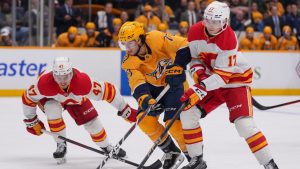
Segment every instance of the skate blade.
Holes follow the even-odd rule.
[[[184,160],[184,156],[180,154],[176,159],[176,163],[169,169],[176,169],[182,164]]]
[[[66,158],[62,157],[64,158],[56,158],[56,161],[58,165],[60,165],[66,163]]]

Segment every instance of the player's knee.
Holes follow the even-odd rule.
[[[194,128],[198,126],[199,126],[199,120],[201,117],[201,111],[195,107],[193,107],[187,110],[182,112],[180,115],[182,127],[183,128],[185,129]]]
[[[60,103],[54,100],[48,100],[44,105],[44,111],[48,119],[57,119],[62,117],[62,107]]]
[[[88,122],[84,124],[84,127],[88,132],[93,134],[96,133],[100,132],[103,128],[103,127],[99,119],[100,118],[95,117],[97,118],[95,118]]]
[[[243,117],[236,119],[234,122],[236,129],[240,136],[246,139],[247,138],[252,136],[258,132],[259,132],[259,131],[252,117]]]
[[[182,126],[180,120],[176,120],[171,127],[169,131],[174,138],[183,138]],[[170,122],[172,120],[168,120],[167,122],[166,120],[165,126],[167,126]]]
[[[161,124],[158,122],[158,118],[153,116],[147,116],[138,124],[141,130],[147,134],[149,134],[153,133],[160,128]]]

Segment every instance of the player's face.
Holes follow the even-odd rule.
[[[66,89],[70,84],[71,80],[73,76],[73,72],[70,73],[65,75],[57,75],[53,74],[54,79],[55,81],[61,88]]]
[[[93,29],[87,29],[87,35],[89,36],[93,36],[95,32],[95,30]]]
[[[76,35],[74,34],[68,34],[69,40],[73,41],[74,40]]]
[[[222,30],[222,24],[220,20],[214,20],[204,19],[205,26],[209,34],[213,35],[218,33],[218,32]]]
[[[122,45],[125,50],[126,48],[127,53],[130,55],[134,55],[138,52],[139,48],[139,46],[136,40],[132,40],[134,41],[125,42],[121,42],[121,46]]]

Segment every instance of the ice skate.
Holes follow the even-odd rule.
[[[113,155],[118,157],[121,158],[126,158],[126,151],[121,148],[120,148],[116,151],[118,152],[114,152]],[[113,146],[111,145],[108,146],[104,148],[100,148],[104,150],[107,155],[113,150]]]
[[[264,168],[267,169],[279,169],[277,165],[276,164],[273,159],[271,160],[270,161],[268,164],[264,165]]]
[[[188,165],[185,166],[181,169],[206,169],[207,167],[206,163],[207,162],[203,161],[203,157],[201,154],[200,156],[196,156],[192,158]]]
[[[170,153],[165,153],[161,161],[163,161],[163,169],[177,169],[181,164],[184,160],[184,156],[179,152],[168,152]]]
[[[67,147],[66,142],[61,142],[63,143],[57,143],[57,148],[55,152],[53,154],[54,159],[56,160],[58,165],[66,163],[66,159],[65,156],[67,152]]]

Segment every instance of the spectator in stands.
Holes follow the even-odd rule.
[[[11,7],[10,3],[6,2],[3,2],[2,6],[1,4],[0,15],[0,28],[1,28],[5,26],[10,26],[11,28],[13,21],[12,13],[11,11]]]
[[[95,23],[91,22],[87,22],[89,23],[86,23],[85,28],[85,34],[84,32],[81,36],[83,42],[83,46],[86,47],[96,47],[100,46],[99,42],[97,40],[98,35],[99,37],[100,32],[98,31],[96,31],[96,27]]]
[[[157,30],[158,26],[161,22],[161,21],[158,17],[153,14],[152,10],[153,10],[151,6],[150,5],[146,5],[145,4],[144,9],[143,15],[140,15],[137,19],[136,17],[136,21],[142,23],[144,26],[146,32],[152,31],[153,30]]]
[[[187,0],[180,0],[180,6],[176,8],[175,13],[175,19],[177,22],[178,23],[179,23],[181,18],[181,14],[187,10]]]
[[[5,27],[3,27],[0,32],[0,46],[17,46],[17,43],[12,40],[11,35],[11,28],[7,26]]]
[[[104,29],[108,29],[111,35],[112,34],[114,30],[113,31],[113,27],[112,22],[115,16],[114,16],[112,12],[113,6],[114,5],[110,2],[109,2],[105,4],[105,10],[103,11],[99,11],[97,12],[97,16],[95,22],[97,27],[100,32],[104,30]]]
[[[206,5],[206,1],[200,1],[199,4],[199,8],[197,13],[197,17],[198,19],[196,20],[200,21],[204,19],[203,18],[204,12],[207,6]]]
[[[187,21],[189,23],[189,27],[190,27],[194,24],[197,23],[198,19],[197,21],[196,7],[195,2],[192,0],[190,0],[188,3],[187,10],[181,14],[180,21]]]
[[[291,8],[292,5],[291,4],[287,4],[286,7],[286,11],[284,15],[282,17],[285,24],[289,24],[287,20],[288,16],[289,18],[292,12],[292,6]]]
[[[100,33],[98,37],[97,36],[97,41],[98,41],[100,45],[99,47],[110,47],[112,38],[112,32],[111,34],[109,30],[108,29],[108,28],[104,29],[100,29],[99,33],[100,31]]]
[[[154,14],[160,18],[162,18],[162,22],[166,23],[173,22],[175,17],[174,13],[170,6],[166,5],[167,4],[162,4],[163,1],[161,0],[154,0],[153,10]],[[162,10],[163,5],[164,5],[164,9]]]
[[[189,27],[188,22],[184,21],[181,21],[179,25],[179,30],[177,34],[176,35],[176,36],[180,36],[186,38],[187,38],[187,35]]]
[[[65,4],[59,8],[55,11],[55,17],[56,35],[58,36],[62,33],[67,31],[70,28],[68,27],[74,26],[76,27],[81,24],[82,20],[81,15],[81,11],[73,6],[73,0],[65,0]]]
[[[60,34],[55,45],[55,47],[83,47],[83,45],[84,45],[81,37],[78,33],[78,29],[76,27],[72,26],[70,28],[69,26],[68,32],[67,32]]]
[[[244,24],[245,22],[246,21],[244,15],[245,17],[245,13],[241,10],[237,10],[235,14],[235,17],[232,17],[231,20],[230,25],[232,29],[236,31],[240,31],[244,30],[245,26]]]
[[[167,33],[168,29],[168,25],[164,23],[161,23],[160,25],[159,23],[158,30],[159,31],[166,33]]]
[[[122,25],[122,20],[119,18],[114,18],[113,22],[114,32],[112,36],[112,38],[111,42],[110,47],[119,47],[118,38],[118,34],[120,29]]]
[[[287,15],[287,24],[290,25],[290,26],[292,30],[296,36],[298,40],[299,43],[300,41],[300,15],[298,10],[297,5],[296,3],[292,3],[291,6],[291,13],[288,17]]]
[[[33,40],[28,44],[35,46],[39,44],[39,40],[41,35],[38,34],[38,29],[40,25],[38,25],[38,20],[40,16],[39,3],[41,2],[38,0],[31,0],[31,11],[27,10],[25,14],[23,20],[23,25],[27,27],[29,30],[29,25],[31,24],[31,36],[32,36],[31,40]],[[44,45],[46,45],[47,38],[46,38],[48,35],[48,30],[47,32],[49,22],[48,19],[49,10],[47,6],[44,6],[44,13],[43,17],[44,21],[43,26],[44,24],[44,42],[41,43]],[[30,24],[29,21],[29,17],[31,17],[31,22]]]
[[[254,38],[254,28],[249,26],[249,27],[246,28],[245,33],[245,37],[241,38],[239,48],[242,50],[255,50],[258,48],[257,44],[258,46],[258,39]]]
[[[280,50],[298,50],[299,48],[297,39],[293,34],[292,36],[292,32],[290,26],[286,25],[283,28],[282,33],[283,31],[283,36],[278,39],[278,44],[277,49]]]
[[[257,2],[252,2],[251,9],[251,16],[252,22],[251,24],[255,31],[262,32],[264,27],[263,18],[263,17],[262,13],[258,10],[258,6]]]
[[[272,28],[269,26],[265,26],[265,27],[262,34],[258,37],[259,41],[258,40],[258,45],[257,45],[259,50],[273,50],[277,49],[277,38],[273,35],[272,34]]]
[[[23,23],[22,21],[24,14],[24,9],[20,7],[17,7],[16,10],[16,39],[19,43],[17,44],[25,44],[28,38],[28,34],[29,30],[28,27],[25,27],[21,24]],[[10,1],[4,1],[1,6],[0,11],[0,28],[7,26],[12,27],[13,21],[11,5],[9,2]]]
[[[284,24],[283,21],[282,17],[278,16],[278,10],[276,6],[275,5],[271,7],[271,16],[267,17],[264,21],[265,26],[269,26],[271,27],[273,31],[273,35],[275,35],[277,39],[278,38],[281,36],[281,31]]]
[[[120,19],[122,20],[122,24],[123,24],[129,20],[129,17],[127,12],[126,11],[122,11],[120,15]]]
[[[283,15],[285,12],[285,10],[282,4],[282,3],[277,0],[272,0],[274,4],[277,8],[278,17],[279,16],[283,16]]]

